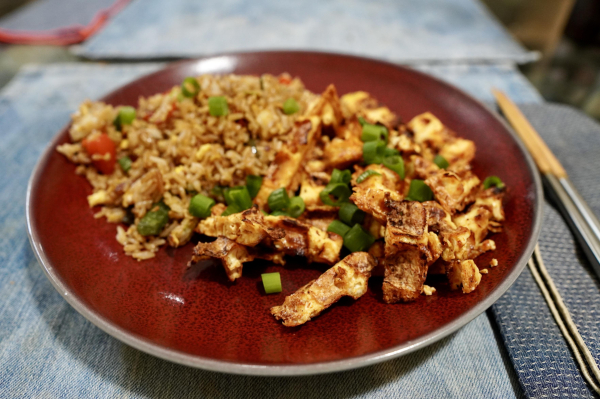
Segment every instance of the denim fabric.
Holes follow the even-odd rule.
[[[583,380],[568,348],[530,272],[528,268],[511,288],[492,308],[522,386],[530,397],[595,397]],[[565,222],[555,208],[547,203],[544,210],[544,220],[539,242],[544,261],[579,331],[598,364],[600,363],[600,282],[572,236]],[[600,151],[600,125],[573,108],[556,105],[529,105],[521,107],[525,114],[564,166],[578,190],[596,214],[600,216],[600,162],[598,158]]]
[[[120,343],[88,322],[65,302],[50,284],[41,270],[27,240],[24,211],[26,184],[35,162],[56,132],[69,121],[69,116],[85,98],[96,98],[138,76],[158,68],[156,64],[126,65],[65,64],[43,67],[26,67],[0,94],[0,125],[3,129],[0,150],[0,293],[0,398],[58,397],[131,398],[158,397],[177,398],[200,397],[253,398],[276,397],[352,397],[356,398],[425,397],[498,398],[523,397],[512,366],[487,314],[483,314],[450,337],[410,355],[367,368],[321,376],[284,378],[247,377],[207,372],[173,364],[145,354]],[[462,80],[468,83],[468,73]]]
[[[248,1],[238,0],[206,1],[184,0],[136,0],[118,15],[100,32],[83,45],[75,49],[77,54],[94,59],[188,57],[235,51],[286,49],[316,50],[369,56],[398,62],[417,61],[506,60],[526,62],[536,58],[535,54],[527,52],[507,34],[485,7],[476,0],[347,0],[288,2],[273,0]]]
[[[24,6],[0,19],[0,28],[4,29],[25,30],[31,30],[36,31],[63,28],[63,27],[75,25],[87,25],[99,11],[109,7],[113,4],[115,0],[38,0]]]

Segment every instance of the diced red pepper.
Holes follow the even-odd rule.
[[[291,82],[291,78],[287,75],[280,75],[279,78],[279,82],[282,84],[289,85]]]
[[[113,141],[104,132],[99,134],[93,134],[82,141],[82,145],[91,158],[94,166],[101,172],[107,175],[112,174],[115,168],[116,160],[116,147]],[[103,157],[103,159],[93,159],[94,155]],[[108,153],[111,156],[107,156]]]

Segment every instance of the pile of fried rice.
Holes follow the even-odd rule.
[[[190,199],[197,193],[209,196],[214,187],[229,187],[243,184],[247,175],[263,176],[292,129],[295,120],[305,112],[320,96],[306,90],[301,81],[286,74],[275,76],[265,74],[261,76],[226,75],[222,76],[204,75],[196,78],[201,90],[192,98],[182,96],[182,86],[176,86],[166,92],[145,98],[140,96],[135,118],[131,124],[116,126],[114,122],[120,109],[101,102],[85,101],[72,117],[72,123],[69,131],[71,142],[60,145],[57,150],[77,165],[76,173],[85,176],[94,189],[87,199],[90,207],[99,207],[96,218],[105,217],[110,223],[117,223],[117,241],[124,246],[125,253],[139,260],[153,258],[160,246],[167,243],[175,248],[188,242],[198,221],[188,210]],[[126,156],[133,161],[127,173],[117,166],[111,174],[102,174],[94,165],[95,159],[87,153],[81,141],[99,133],[106,134],[116,145],[116,160]],[[168,225],[156,236],[141,236],[136,228],[137,223],[155,203],[161,200],[170,208]],[[225,116],[210,116],[208,99],[214,96],[225,96],[230,112]],[[292,97],[301,108],[294,114],[288,115],[281,110],[284,102]]]

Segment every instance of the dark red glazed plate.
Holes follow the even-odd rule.
[[[506,221],[503,233],[494,236],[498,250],[477,258],[476,263],[483,269],[494,256],[500,264],[483,277],[480,286],[471,294],[449,291],[443,280],[429,280],[439,290],[432,296],[423,296],[413,303],[388,305],[382,301],[381,277],[371,278],[369,292],[357,301],[346,298],[303,327],[285,328],[270,315],[269,307],[283,303],[284,297],[325,271],[325,267],[305,264],[302,260],[293,261],[284,268],[259,261],[244,267],[244,277],[231,284],[220,266],[203,264],[187,269],[193,243],[179,249],[163,248],[154,259],[140,262],[124,255],[115,238],[116,226],[94,218],[85,198],[93,191],[83,177],[74,174],[75,167],[53,149],[67,140],[67,129],[61,131],[40,160],[30,180],[27,201],[27,217],[30,240],[42,267],[55,287],[71,305],[97,326],[118,339],[145,352],[182,364],[223,372],[263,375],[295,375],[321,373],[360,367],[396,357],[426,346],[462,327],[494,303],[518,277],[531,253],[539,233],[542,195],[540,183],[531,160],[516,137],[503,122],[477,101],[454,87],[421,73],[391,64],[357,57],[307,52],[263,52],[225,55],[177,63],[125,86],[101,100],[114,105],[136,105],[138,97],[158,93],[180,83],[185,77],[204,73],[275,74],[287,72],[302,79],[310,90],[321,93],[329,83],[334,83],[340,94],[358,90],[368,91],[406,120],[428,110],[460,135],[475,141],[478,150],[473,169],[479,176],[498,175],[509,186],[505,201]],[[275,295],[262,294],[260,273],[278,271],[282,274],[283,292]]]

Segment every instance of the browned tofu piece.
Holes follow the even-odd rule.
[[[199,261],[213,258],[220,260],[225,270],[229,280],[233,281],[242,276],[243,264],[258,258],[268,260],[281,265],[285,264],[284,255],[265,248],[250,248],[239,244],[225,237],[219,237],[215,241],[208,243],[198,243],[194,249],[192,258],[188,264],[188,266]]]
[[[199,222],[195,231],[202,234],[212,237],[225,237],[239,244],[252,247],[257,245],[268,237],[272,239],[277,239],[284,236],[284,232],[280,229],[270,227],[265,224],[263,215],[257,208],[252,208],[242,212],[225,216],[211,216]]]
[[[282,320],[284,325],[290,327],[302,325],[316,316],[336,302],[343,296],[349,296],[356,300],[366,293],[368,280],[376,263],[375,259],[366,252],[357,252],[351,254],[325,272],[317,279],[310,282],[291,295],[286,297],[284,303],[280,306],[271,307],[271,312],[277,320]]]
[[[449,267],[446,273],[448,277],[451,289],[457,289],[462,288],[463,293],[470,293],[478,286],[481,280],[481,275],[479,270],[473,260],[465,260],[461,261],[456,261],[450,262]]]
[[[387,215],[390,211],[386,205],[386,200],[400,201],[404,198],[401,193],[403,188],[403,183],[399,178],[398,174],[380,165],[370,165],[365,169],[377,171],[381,175],[375,175],[358,184],[355,183],[357,177],[364,171],[360,169],[353,174],[353,188],[354,192],[350,198],[358,208],[373,216],[378,221],[384,225],[387,221]]]
[[[425,183],[431,188],[437,201],[441,204],[444,209],[452,214],[458,211],[462,211],[469,203],[473,202],[480,188],[480,181],[477,176],[469,172],[460,177],[456,173],[440,170],[431,174],[425,179]]]
[[[332,128],[336,131],[338,130],[341,124],[343,117],[340,100],[338,96],[337,91],[334,85],[330,84],[316,101],[310,104],[306,112],[307,115],[312,116],[317,116],[322,120],[323,126]]]
[[[344,139],[336,137],[324,147],[324,159],[326,160],[328,167],[332,168],[345,169],[354,164],[362,161],[363,153],[363,143],[358,137],[351,137]]]
[[[298,188],[301,182],[302,174],[301,172],[303,163],[308,154],[310,154],[321,134],[321,119],[315,115],[298,121],[296,123],[289,143],[285,144],[278,152],[265,177],[258,193],[254,201],[262,209],[266,208],[267,201],[269,196],[273,190],[283,187],[292,192]]]
[[[302,222],[296,219],[284,216],[264,216],[266,225],[273,229],[283,232],[283,236],[276,239],[268,239],[263,243],[267,246],[285,254],[295,256],[305,256],[309,262],[325,263],[332,265],[336,263],[339,259],[339,254],[343,244],[343,239],[339,235],[321,230],[321,229]]]
[[[340,100],[343,116],[347,119],[351,118],[365,110],[370,109],[376,108],[379,102],[368,93],[363,91],[358,91],[356,92],[348,93],[342,96]]]
[[[390,303],[415,300],[421,294],[427,273],[428,266],[440,256],[441,248],[436,235],[427,231],[427,212],[421,203],[414,201],[404,201],[400,203],[389,201],[388,208],[392,210],[388,215],[386,228],[385,245],[385,275],[383,285],[383,297],[385,302]]]
[[[474,159],[476,148],[473,141],[461,138],[454,138],[443,145],[439,151],[439,155],[443,156],[447,160],[450,165],[447,169],[456,172],[470,168],[469,164]]]

